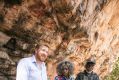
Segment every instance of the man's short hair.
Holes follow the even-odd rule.
[[[36,44],[35,49],[39,49],[41,46],[45,46],[49,48],[50,47],[46,44]]]
[[[49,48],[48,44],[41,43],[43,44],[35,44],[33,48],[32,48],[30,52],[34,54],[36,49],[38,49],[42,46],[45,46]]]
[[[96,63],[95,59],[93,58],[88,58],[86,61],[85,66],[90,65],[88,64],[92,64],[95,65]]]

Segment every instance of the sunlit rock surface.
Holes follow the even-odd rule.
[[[46,60],[47,64],[48,75],[50,79],[51,80],[53,80],[54,76],[56,76],[56,67],[59,62],[63,60],[67,60],[71,61],[74,65],[75,69],[74,72],[75,76],[76,74],[84,69],[85,60],[91,56],[95,58],[97,63],[94,70],[100,77],[103,80],[103,78],[111,72],[113,64],[117,59],[119,56],[119,8],[119,1],[117,0],[40,0],[28,0],[30,1],[24,0],[0,0],[0,79],[3,80],[15,80],[16,71],[16,67],[19,60],[20,59],[24,57],[27,57],[32,55],[32,49],[35,45],[37,43],[47,43],[50,47],[50,55],[47,61]]]

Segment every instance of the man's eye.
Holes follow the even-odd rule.
[[[42,51],[47,51],[44,49],[42,49]]]
[[[49,52],[44,49],[42,49],[42,51],[47,52]]]

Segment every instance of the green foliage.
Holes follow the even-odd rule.
[[[119,57],[115,64],[111,73],[107,76],[106,76],[104,80],[118,80],[119,78]]]

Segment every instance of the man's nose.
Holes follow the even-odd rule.
[[[47,56],[47,52],[45,51],[42,53]]]

